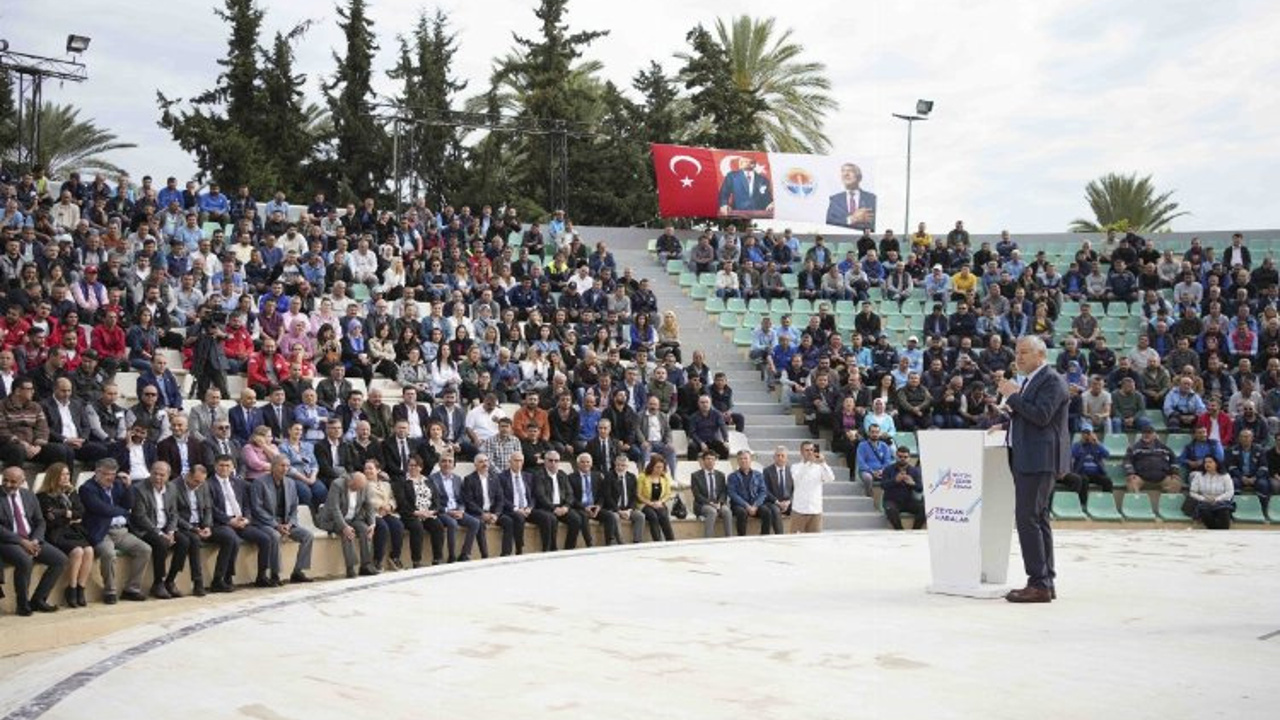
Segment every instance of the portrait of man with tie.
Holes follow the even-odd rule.
[[[841,182],[844,189],[840,192],[830,195],[825,224],[858,229],[875,230],[876,195],[861,188],[863,174],[859,166],[853,163],[846,163],[841,166]]]
[[[739,158],[737,169],[725,174],[719,194],[719,216],[731,216],[772,217],[774,207],[771,181],[765,173],[757,169],[757,160],[751,157]]]

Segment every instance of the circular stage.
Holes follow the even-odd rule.
[[[117,634],[73,650],[10,663],[0,695],[0,717],[25,720],[97,717],[319,719],[360,717],[421,718],[440,713],[494,717],[719,718],[922,718],[1271,717],[1277,708],[1267,683],[1249,680],[1280,659],[1280,534],[1265,532],[1059,532],[1059,600],[1048,606],[926,595],[928,560],[924,533],[858,533],[657,544],[464,564],[270,593],[238,592],[236,601]],[[1022,577],[1016,554],[1011,576]]]

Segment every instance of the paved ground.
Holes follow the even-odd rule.
[[[152,717],[279,718],[421,717],[434,711],[502,717],[582,717],[604,713],[613,718],[868,717],[920,718],[1273,717],[1276,707],[1264,675],[1280,661],[1280,537],[1273,533],[1154,531],[1059,533],[1060,601],[1044,607],[926,595],[927,551],[923,533],[866,532],[653,545],[408,572],[224,602],[180,617],[167,617],[69,651],[0,660],[0,718]]]

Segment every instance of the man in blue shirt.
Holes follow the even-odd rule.
[[[1062,477],[1062,482],[1079,495],[1082,506],[1087,504],[1088,486],[1096,483],[1105,493],[1112,493],[1113,483],[1106,473],[1105,462],[1110,456],[1109,450],[1098,441],[1097,435],[1092,425],[1086,421],[1083,426],[1082,439],[1074,444],[1071,449],[1072,465],[1071,472]]]
[[[1188,443],[1179,457],[1179,461],[1188,474],[1204,470],[1204,459],[1211,455],[1216,461],[1221,472],[1223,470],[1224,454],[1220,441],[1208,438],[1208,429],[1203,426],[1196,426],[1192,441]]]
[[[216,183],[211,183],[208,192],[199,197],[199,206],[201,222],[215,222],[221,224],[226,224],[230,222],[230,203],[228,198],[220,192],[220,186]]]
[[[872,422],[867,428],[868,438],[859,444],[856,455],[857,461],[857,476],[861,482],[866,496],[872,496],[872,490],[875,485],[883,484],[885,471],[894,461],[894,447],[882,438],[879,425]]]
[[[1184,377],[1179,380],[1178,386],[1168,392],[1163,403],[1163,412],[1170,429],[1186,431],[1194,427],[1197,419],[1206,409],[1204,402],[1194,390],[1192,378]]]
[[[737,453],[738,467],[728,478],[728,489],[731,511],[735,519],[736,530],[739,537],[746,535],[748,517],[758,517],[761,523],[761,535],[768,535],[771,530],[776,534],[782,534],[782,523],[778,506],[770,501],[765,481],[762,473],[752,467],[752,453],[746,449]]]

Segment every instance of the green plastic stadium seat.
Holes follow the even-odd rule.
[[[770,302],[770,313],[790,313],[790,305],[786,299],[776,298]]]
[[[1150,496],[1146,493],[1126,493],[1122,498],[1121,511],[1127,521],[1155,521],[1156,517]]]
[[[691,297],[696,300],[702,300],[707,298],[712,293],[705,285],[695,284],[689,288]]]
[[[1082,507],[1077,493],[1069,491],[1057,491],[1053,494],[1051,511],[1054,518],[1060,520],[1087,520],[1088,518]]]
[[[911,451],[913,455],[918,454],[918,442],[915,433],[909,432],[898,432],[894,438],[896,446],[905,448]]]
[[[836,302],[835,309],[835,314],[853,314],[857,312],[855,303],[851,300],[840,300]]]
[[[1107,309],[1107,317],[1116,318],[1127,318],[1131,315],[1128,306],[1122,302],[1111,302]]]
[[[657,249],[657,238],[652,238],[647,241],[646,247],[648,253],[656,253]]]
[[[1186,515],[1182,510],[1182,506],[1185,500],[1185,496],[1180,493],[1165,493],[1160,496],[1157,509],[1157,513],[1161,520],[1168,522],[1191,522],[1191,518]]]
[[[1104,437],[1103,444],[1113,457],[1118,455],[1122,456],[1126,453],[1130,443],[1128,437],[1123,433],[1109,433]]]
[[[698,277],[698,282],[699,284],[709,288],[714,288],[716,284],[716,273],[701,273]]]
[[[838,331],[843,334],[851,331],[855,329],[856,317],[854,314],[841,314],[836,316],[836,326]]]
[[[725,312],[721,314],[718,319],[718,325],[721,329],[735,331],[741,326],[741,318],[737,314]]]
[[[679,277],[679,285],[682,287],[691,287],[697,283],[697,277],[695,273],[686,271],[681,273]]]
[[[726,311],[726,304],[724,300],[714,295],[712,295],[707,298],[705,306],[705,312],[713,314],[719,314]]]
[[[757,329],[760,325],[762,314],[757,312],[748,312],[741,318],[741,326],[753,330]]]
[[[812,314],[814,311],[811,300],[806,299],[796,299],[791,305],[791,312],[796,315],[803,314]]]
[[[1109,492],[1092,492],[1088,494],[1087,509],[1088,514],[1094,521],[1119,522],[1124,519],[1117,508],[1114,496]]]
[[[203,238],[211,238],[214,232],[219,231],[223,231],[223,226],[216,222],[205,222],[202,226],[201,230]]]
[[[726,311],[741,314],[747,312],[747,304],[745,300],[739,297],[727,299],[725,306]]]
[[[685,268],[684,261],[677,259],[667,260],[667,273],[677,275],[683,272]]]
[[[1157,431],[1162,431],[1167,429],[1166,420],[1162,410],[1158,409],[1147,409],[1142,412],[1142,417],[1148,420]]]
[[[1175,455],[1180,455],[1191,440],[1192,436],[1186,433],[1170,433],[1165,440],[1165,443]]]
[[[748,307],[749,311],[755,313],[765,313],[769,312],[769,306],[768,301],[762,298],[754,298],[750,300]]]
[[[786,273],[782,275],[784,287],[793,292],[797,291],[798,285],[798,276],[794,273]]]
[[[734,331],[733,341],[736,346],[743,347],[750,347],[752,340],[752,328],[748,327],[741,327]]]
[[[1273,523],[1280,523],[1280,502],[1268,502],[1268,518]]]
[[[1263,509],[1259,497],[1255,495],[1235,495],[1236,508],[1233,514],[1233,519],[1237,522],[1251,524],[1266,524],[1267,520],[1263,513]]]

